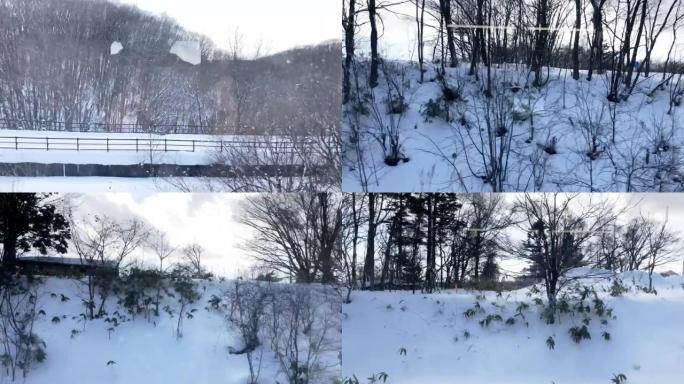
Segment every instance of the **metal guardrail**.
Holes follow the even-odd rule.
[[[47,136],[43,137],[15,136],[0,136],[0,150],[34,150],[57,151],[102,151],[111,152],[115,151],[144,152],[196,152],[202,150],[217,150],[221,152],[236,149],[246,148],[271,150],[281,152],[296,152],[297,148],[294,143],[283,141],[279,142],[236,140],[214,140],[147,138],[90,138],[78,137],[60,138]]]

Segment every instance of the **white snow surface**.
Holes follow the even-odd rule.
[[[529,288],[505,293],[499,298],[495,292],[480,292],[461,290],[450,290],[432,294],[404,292],[353,292],[351,303],[343,306],[343,377],[357,376],[360,380],[380,372],[389,374],[388,384],[450,384],[457,383],[480,384],[498,383],[517,384],[603,384],[611,382],[614,374],[624,373],[627,377],[627,383],[644,384],[650,383],[675,384],[683,382],[684,340],[684,278],[680,276],[663,277],[654,274],[653,283],[658,295],[644,293],[633,288],[635,284],[648,286],[648,275],[643,272],[630,272],[618,275],[632,290],[620,297],[613,297],[603,290],[610,285],[607,280],[588,280],[617,317],[606,326],[593,319],[589,328],[592,338],[575,345],[568,333],[569,327],[582,325],[582,317],[565,318],[559,323],[548,325],[539,319],[538,310],[526,294]],[[485,328],[478,323],[486,314],[467,319],[462,313],[473,306],[477,300],[489,314],[500,314],[504,320],[514,315],[519,301],[529,302],[532,312],[525,312],[529,327],[525,327],[518,316],[512,326],[497,321]],[[555,349],[551,350],[545,345],[549,335],[555,339]],[[607,342],[600,334],[604,331],[611,333]],[[471,335],[467,338],[463,335],[466,331]],[[476,297],[483,293],[486,299]],[[503,306],[497,309],[492,303]]]
[[[72,192],[87,193],[126,192],[140,193],[163,192],[177,192],[184,191],[178,185],[190,186],[193,191],[205,191],[204,183],[194,178],[175,178],[170,182],[163,178],[135,178],[113,177],[20,177],[0,176],[0,193],[13,192],[31,192],[44,191],[68,193]]]
[[[245,355],[228,354],[228,346],[241,346],[240,337],[221,314],[209,308],[208,301],[212,294],[219,296],[235,282],[231,281],[199,281],[200,300],[187,308],[188,313],[194,309],[193,318],[183,318],[183,336],[177,339],[175,335],[177,316],[170,317],[165,311],[153,322],[149,322],[140,315],[133,320],[122,322],[110,332],[111,324],[100,319],[84,322],[81,315],[84,311],[81,299],[85,287],[75,280],[50,277],[39,288],[38,308],[46,313],[35,322],[34,332],[45,340],[47,347],[47,359],[35,367],[22,382],[28,384],[59,384],[82,383],[115,384],[134,383],[157,384],[200,384],[229,383],[242,384],[248,382],[249,370]],[[286,382],[267,342],[263,342],[263,363],[261,367],[260,383]],[[117,297],[111,296],[108,302],[108,312],[119,311],[126,314],[126,309],[115,304]],[[167,297],[160,307],[169,304],[177,315],[178,303]],[[324,362],[333,366],[338,353],[333,353],[324,356]],[[70,298],[65,303],[61,299],[62,294]],[[51,321],[56,316],[62,320],[57,323]],[[79,331],[72,338],[72,330]],[[6,382],[0,374],[0,382]]]
[[[531,85],[533,75],[524,67],[511,64],[492,67],[492,87],[517,88],[516,92],[506,91],[505,101],[492,98],[495,104],[502,101],[508,120],[514,112],[533,117],[513,123],[510,133],[512,151],[502,167],[508,168],[502,191],[587,191],[600,192],[684,190],[682,170],[668,165],[680,162],[684,142],[684,108],[675,106],[669,115],[670,86],[649,94],[662,81],[662,73],[651,73],[647,79],[642,75],[630,98],[617,104],[608,102],[606,97],[610,76],[596,73],[591,81],[586,81],[586,71],[580,71],[580,81],[573,80],[569,69],[549,68],[549,82],[538,89]],[[422,112],[430,99],[437,100],[442,94],[441,82],[437,78],[436,65],[425,64],[425,81],[420,84],[418,64],[406,61],[386,61],[391,86],[382,70],[378,86],[372,90],[361,89],[367,114],[359,114],[358,121],[350,117],[351,104],[347,104],[343,124],[344,161],[342,189],[348,192],[492,192],[492,185],[485,180],[485,158],[501,153],[501,138],[490,148],[487,142],[483,88],[488,75],[483,65],[478,69],[479,81],[468,74],[468,64],[446,69],[445,81],[451,89],[462,88],[462,99],[450,103],[451,122],[436,116],[428,122]],[[407,159],[394,166],[385,165],[382,141],[389,149],[390,137],[379,128],[378,116],[384,127],[397,127],[402,156]],[[407,109],[403,115],[388,113],[387,100],[388,88],[396,98],[398,88],[403,94]],[[591,136],[588,127],[597,131],[598,159],[590,161]],[[557,154],[547,154],[543,148],[555,138]],[[354,135],[352,127],[357,127],[358,135]],[[532,125],[535,133],[530,141]]]
[[[175,41],[169,52],[175,55],[182,60],[193,65],[197,65],[201,64],[201,50],[200,43],[196,41]]]

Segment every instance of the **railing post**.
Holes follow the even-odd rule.
[[[18,139],[15,135],[15,150],[18,150]]]
[[[49,139],[50,138],[46,137],[46,151],[49,151]]]
[[[167,146],[167,140],[165,137],[164,142],[164,151],[166,152],[168,151]]]
[[[106,151],[109,152],[109,138],[106,138]]]
[[[192,140],[192,152],[195,152],[195,140]]]
[[[140,151],[139,150],[139,139],[137,138],[135,139],[136,143],[136,152]]]
[[[77,136],[76,141],[77,152],[78,151],[80,151],[79,139]]]
[[[220,151],[222,154],[223,150],[223,140],[220,140]]]

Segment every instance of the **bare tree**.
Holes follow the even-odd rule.
[[[120,223],[106,217],[95,216],[78,219],[71,216],[72,244],[82,264],[92,268],[86,275],[85,285],[87,289],[87,298],[85,302],[90,319],[101,316],[105,313],[106,300],[111,292],[114,278],[120,269],[127,267],[130,256],[146,242],[148,237],[148,231],[146,225],[140,220],[136,218]],[[96,305],[95,298],[99,292],[100,298],[99,305]],[[115,272],[107,272],[111,269]]]
[[[648,272],[649,282],[648,290],[653,292],[653,275],[655,268],[672,262],[676,260],[674,253],[680,240],[679,236],[674,233],[667,227],[668,219],[666,214],[665,219],[660,223],[651,222],[649,226],[647,248],[648,256],[646,268]]]
[[[272,269],[288,276],[291,280],[299,282],[311,282],[318,281],[329,283],[335,280],[335,272],[339,265],[333,257],[339,253],[334,250],[339,244],[337,237],[341,233],[342,221],[342,209],[340,196],[333,194],[301,194],[263,194],[248,198],[243,205],[239,221],[254,230],[254,237],[244,246],[252,253],[256,260]]]
[[[202,257],[204,250],[202,246],[196,243],[192,243],[182,249],[183,257],[186,262],[191,270],[192,276],[200,277],[204,274],[204,270],[201,263]]]
[[[158,269],[159,279],[157,279],[157,286],[155,298],[155,314],[159,316],[159,307],[161,299],[161,294],[163,286],[163,278],[168,268],[164,266],[164,261],[173,256],[177,249],[170,244],[168,239],[166,233],[160,230],[154,230],[151,234],[147,242],[147,247],[152,250],[152,251],[159,261],[159,265]]]

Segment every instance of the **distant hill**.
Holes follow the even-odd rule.
[[[65,122],[67,129],[90,123],[136,124],[143,128],[161,125],[184,124],[225,127],[224,132],[257,133],[295,130],[305,132],[336,129],[335,121],[339,120],[339,95],[341,49],[339,43],[330,42],[315,46],[302,47],[253,60],[232,60],[228,54],[217,49],[208,38],[185,30],[172,19],[152,15],[133,7],[114,4],[104,0],[65,0],[61,1],[13,0],[0,2],[0,85],[0,121],[28,120],[22,127],[33,128],[36,121]],[[202,64],[193,67],[169,52],[173,43],[180,40],[199,41],[202,48]],[[109,53],[114,41],[122,43],[123,50],[114,56]]]

